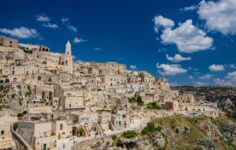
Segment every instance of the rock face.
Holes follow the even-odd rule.
[[[177,126],[176,129],[176,133],[181,133],[182,134],[186,133],[190,133],[190,127],[184,126]]]
[[[165,143],[165,139],[162,134],[159,133],[152,138],[154,145],[159,147],[162,148],[164,147],[166,142]]]
[[[202,87],[184,86],[179,86],[177,87],[172,87],[173,90],[178,90],[180,94],[188,93],[192,93],[197,101],[203,101],[216,103],[219,108],[220,109],[225,112],[231,117],[236,118],[236,88],[234,87]]]

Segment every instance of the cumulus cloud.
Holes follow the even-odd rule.
[[[166,18],[162,16],[155,16],[154,19],[154,25],[155,23],[154,29],[157,33],[160,27],[162,27],[166,28],[167,27],[173,27],[175,25],[173,20]]]
[[[219,65],[213,64],[209,66],[209,70],[212,71],[223,71],[224,70],[224,66],[223,65]]]
[[[70,23],[69,18],[62,18],[61,20],[64,25],[70,30],[74,32],[77,32],[77,28],[71,24],[71,21]]]
[[[178,54],[176,54],[172,57],[167,54],[166,56],[167,60],[174,62],[178,62],[191,60],[191,57],[183,57],[182,55]]]
[[[219,86],[234,86],[235,88],[236,84],[236,71],[231,72],[227,73],[227,75],[221,79],[219,78],[214,79],[215,84]]]
[[[56,24],[48,23],[44,23],[41,25],[48,28],[52,28],[53,29],[58,28],[58,25]]]
[[[161,39],[163,43],[168,44],[176,44],[180,52],[190,53],[208,49],[212,47],[213,41],[213,39],[212,38],[207,36],[206,33],[192,24],[192,20],[187,20],[187,21],[179,25],[180,26],[174,29],[170,28],[169,27],[164,30],[161,36]]]
[[[207,75],[203,75],[198,78],[201,80],[207,80],[211,79],[214,75],[206,74]]]
[[[24,27],[20,27],[20,28],[9,29],[5,28],[0,28],[0,32],[14,37],[26,39],[29,38],[33,38],[38,36],[38,33],[36,29],[32,29]]]
[[[130,67],[129,65],[130,69],[137,69],[137,66],[135,65],[130,65]]]
[[[217,78],[215,79],[214,80],[215,85],[220,86],[233,86],[232,82],[228,80]]]
[[[36,16],[36,21],[41,22],[50,22],[50,18],[44,14],[41,14]]]
[[[157,69],[161,69],[161,71],[157,71],[161,74],[164,75],[173,75],[182,74],[187,72],[187,69],[182,68],[181,65],[174,64],[168,65],[170,64],[159,64],[157,63],[156,65]]]
[[[76,37],[73,39],[74,44],[75,43],[80,43],[87,42],[87,40],[85,39],[80,38]]]
[[[236,82],[236,71],[232,71],[234,72],[229,72],[226,77],[226,78],[232,80],[230,81]]]
[[[198,12],[200,19],[202,19],[206,21],[206,25],[208,29],[218,31],[224,34],[230,34],[235,35],[236,33],[236,1],[234,0],[221,0],[214,2],[216,1],[207,1],[207,2],[205,0],[201,1],[200,6]]]

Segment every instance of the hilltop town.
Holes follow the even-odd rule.
[[[196,101],[192,94],[179,93],[177,90],[171,90],[169,83],[163,78],[156,77],[145,71],[131,71],[126,69],[126,65],[113,62],[100,63],[98,62],[88,62],[74,61],[72,56],[73,50],[69,41],[65,45],[65,53],[57,53],[51,52],[49,47],[42,45],[23,44],[16,39],[5,37],[0,37],[0,132],[0,149],[31,149],[40,150],[57,149],[61,150],[80,149],[93,149],[90,144],[97,140],[116,140],[118,147],[123,148],[126,143],[134,143],[136,131],[140,131],[144,134],[148,133],[148,129],[153,127],[154,131],[158,130],[151,122],[156,119],[175,116],[196,117],[204,116],[210,118],[217,118],[223,113],[218,108],[216,102]],[[154,146],[163,148],[165,145],[165,137],[161,134],[156,134],[155,138],[157,144],[148,149],[153,149]],[[178,126],[178,132],[190,132],[190,128]],[[118,140],[116,138],[123,134],[124,137]]]

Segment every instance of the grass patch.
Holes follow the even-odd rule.
[[[128,138],[128,139],[136,137],[136,136],[139,134],[134,131],[125,131],[127,132],[123,132],[122,135],[124,138]]]
[[[160,110],[162,108],[160,106],[155,103],[157,102],[151,102],[147,104],[147,109],[151,109]]]

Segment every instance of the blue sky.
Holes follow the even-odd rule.
[[[172,84],[181,85],[209,85],[232,86],[236,86],[236,41],[236,0],[208,0],[204,1],[198,0],[163,0],[96,0],[66,0],[54,1],[42,0],[38,1],[24,0],[20,1],[16,0],[1,0],[0,31],[0,35],[18,38],[21,43],[44,44],[50,47],[52,52],[64,52],[65,44],[68,39],[71,41],[72,45],[73,54],[77,60],[86,61],[97,61],[102,62],[111,61],[115,61],[126,64],[129,70],[145,70],[158,77],[166,77]]]

